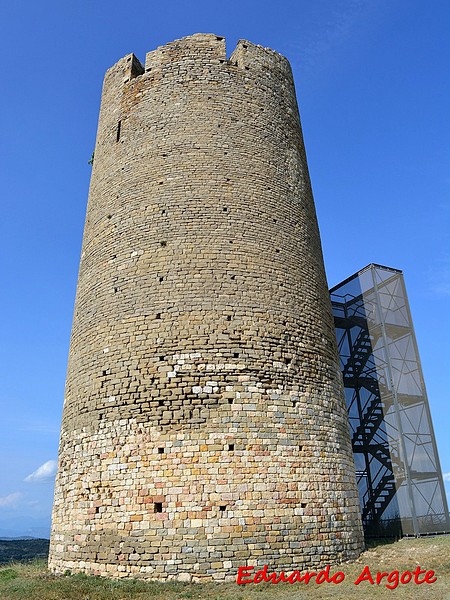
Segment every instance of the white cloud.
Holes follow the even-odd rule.
[[[443,477],[444,481],[446,481],[450,482],[450,472],[446,473],[443,473]]]
[[[25,478],[25,481],[33,483],[36,482],[50,482],[53,480],[57,470],[57,460],[49,460],[36,469],[36,470]]]
[[[0,507],[13,508],[15,508],[19,500],[22,496],[23,495],[19,492],[15,492],[3,497],[0,497]]]

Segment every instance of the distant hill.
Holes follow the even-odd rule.
[[[10,539],[0,538],[0,565],[14,561],[28,561],[37,558],[47,558],[49,549],[49,539],[42,539],[26,538]]]
[[[43,538],[37,538],[34,536],[18,536],[14,537],[0,536],[0,541],[4,541],[21,540],[26,540],[41,539],[45,539]]]

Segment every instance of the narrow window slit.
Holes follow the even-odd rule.
[[[119,142],[121,134],[121,120],[119,120],[117,125],[116,138],[116,142]]]

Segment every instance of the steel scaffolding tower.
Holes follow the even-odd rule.
[[[450,532],[450,519],[421,366],[402,271],[372,264],[330,290],[347,405],[361,506],[363,525],[367,537],[414,535]]]

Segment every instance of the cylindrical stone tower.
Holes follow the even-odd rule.
[[[235,578],[238,566],[268,564],[270,568],[287,571],[334,563],[358,555],[363,545],[354,469],[324,268],[291,71],[288,60],[271,50],[241,40],[228,61],[223,37],[198,34],[168,44],[148,54],[145,69],[132,54],[120,60],[105,77],[79,275],[70,351],[53,515],[49,568],[60,573],[67,569],[112,576],[140,575],[148,578],[193,580]]]

